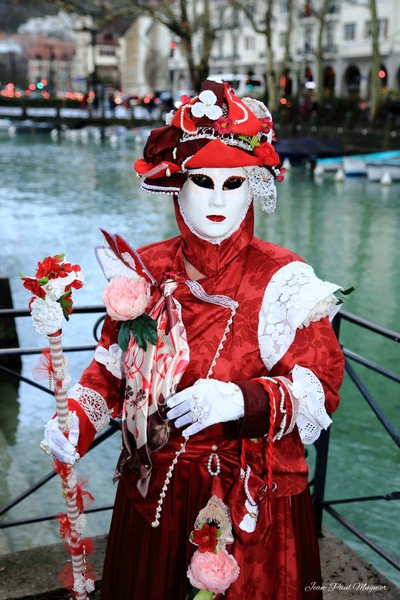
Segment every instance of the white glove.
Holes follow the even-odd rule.
[[[72,413],[72,421],[67,438],[59,428],[57,418],[54,418],[45,424],[44,435],[44,439],[41,445],[41,447],[47,448],[54,457],[62,462],[72,465],[81,457],[75,448],[79,438],[79,418],[76,413]]]
[[[179,428],[189,424],[192,424],[182,432],[183,436],[188,437],[214,424],[238,419],[244,416],[244,399],[241,389],[236,384],[223,382],[211,379],[199,379],[194,385],[176,394],[166,402],[170,409],[166,415],[168,419],[176,419],[175,426]]]

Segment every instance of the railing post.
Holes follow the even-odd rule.
[[[315,444],[317,454],[316,456],[315,472],[313,494],[313,507],[318,536],[322,536],[322,517],[325,489],[328,457],[330,433],[330,428],[322,431],[319,438]]]
[[[322,536],[322,519],[326,480],[328,460],[330,433],[330,427],[326,430],[322,430],[319,438],[315,444],[316,450],[316,457],[314,483],[313,494],[313,507],[318,536]],[[341,317],[339,312],[333,320],[332,325],[337,338],[339,339]]]

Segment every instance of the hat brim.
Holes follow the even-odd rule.
[[[141,177],[141,187],[146,191],[158,193],[162,193],[171,194],[179,193],[187,179],[187,173],[173,173],[169,177],[165,176],[158,178],[151,178]]]
[[[245,166],[257,165],[258,161],[257,157],[246,152],[236,147],[224,143],[219,139],[214,139],[196,153],[185,162],[185,169],[200,168],[233,168]]]

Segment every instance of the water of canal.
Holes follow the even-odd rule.
[[[132,170],[132,164],[140,149],[122,143],[116,146],[52,141],[36,136],[20,136],[14,139],[0,139],[0,192],[1,274],[10,278],[15,308],[26,308],[29,294],[21,287],[19,273],[33,275],[37,261],[50,254],[64,252],[72,262],[80,262],[88,284],[76,296],[76,305],[100,304],[104,281],[94,257],[93,248],[102,242],[99,227],[119,233],[136,246],[173,236],[177,231],[169,197],[142,193]],[[311,263],[321,278],[357,288],[345,309],[388,328],[398,329],[400,306],[400,186],[383,187],[360,179],[349,179],[340,185],[328,177],[316,183],[304,168],[294,168],[279,187],[279,205],[275,215],[266,215],[257,210],[256,234],[293,250]],[[396,448],[353,388],[345,380],[342,405],[334,417],[327,494],[328,499],[383,494],[400,489]],[[53,412],[53,399],[21,382],[18,389],[3,389],[0,399],[0,505],[22,492],[49,471],[49,460],[39,449],[43,425]],[[399,523],[395,502],[373,502],[344,505],[342,512],[388,551],[396,555]],[[89,487],[95,496],[97,505],[112,503],[115,490],[111,481],[119,446],[118,434],[88,455],[79,466],[81,472],[90,474]],[[343,339],[346,346],[395,371],[399,363],[398,346],[364,333],[343,325]],[[3,544],[12,549],[21,549],[58,541],[56,525],[52,522],[3,530]],[[54,480],[11,512],[7,518],[14,519],[62,511],[62,501],[58,482]],[[390,420],[399,428],[399,398],[395,385],[380,378],[367,379]],[[400,583],[399,575],[331,519],[325,516],[325,523],[392,579]],[[91,343],[91,317],[74,315],[65,329],[65,344]],[[41,346],[42,341],[26,319],[17,319],[20,346]],[[110,513],[98,513],[89,517],[88,535],[107,532]],[[69,371],[74,382],[90,359],[90,352],[81,356],[71,355]],[[37,357],[26,357],[23,362],[23,374],[30,378]]]

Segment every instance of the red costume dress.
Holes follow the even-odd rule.
[[[173,275],[179,283],[172,295],[182,306],[182,318],[190,351],[190,360],[178,387],[183,389],[208,376],[224,382],[236,382],[242,389],[245,401],[245,416],[240,420],[208,427],[188,439],[185,449],[176,461],[164,495],[158,528],[154,523],[167,473],[183,441],[180,431],[171,426],[168,441],[151,454],[152,469],[146,480],[146,492],[140,492],[137,485],[145,472],[135,456],[126,464],[119,482],[103,576],[102,597],[106,599],[184,600],[189,586],[186,574],[195,546],[188,541],[195,519],[214,493],[229,506],[237,535],[230,549],[240,567],[239,577],[226,592],[226,599],[288,600],[319,597],[317,591],[306,593],[307,585],[320,581],[319,554],[308,489],[303,440],[311,443],[328,424],[339,400],[338,390],[343,376],[343,357],[327,316],[334,311],[333,285],[316,278],[311,268],[290,251],[253,237],[253,210],[252,205],[238,231],[220,244],[214,245],[195,236],[184,223],[177,207],[176,214],[182,236],[145,247],[138,251],[144,265],[159,284]],[[110,414],[121,415],[123,401],[136,403],[138,398],[130,398],[123,378],[103,359],[92,362],[71,394],[70,408],[79,414],[81,435],[78,449],[83,454],[97,432],[105,426]],[[266,498],[259,500],[257,525],[246,501],[246,493],[253,497],[259,481],[265,481],[271,459],[274,488],[272,506]],[[117,343],[118,325],[107,316],[99,343],[102,353]],[[197,282],[186,281],[184,257],[206,276]],[[148,440],[160,432],[160,425],[149,422]],[[274,428],[272,447],[267,437],[272,419]],[[152,303],[157,302],[161,293],[158,286],[153,292]]]

